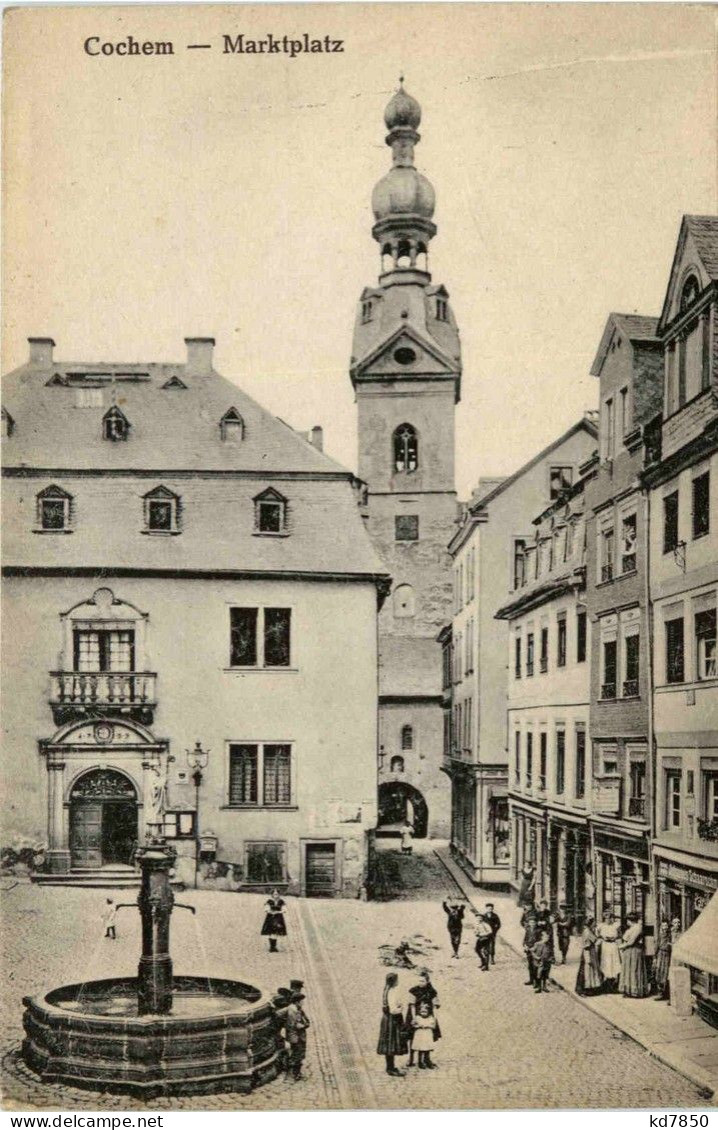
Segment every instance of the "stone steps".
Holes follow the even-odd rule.
[[[140,885],[140,874],[131,867],[119,865],[100,868],[75,868],[66,873],[36,873],[31,876],[32,881],[42,886],[61,886],[74,887],[128,889],[137,889]]]

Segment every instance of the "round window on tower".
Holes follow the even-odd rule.
[[[401,346],[394,351],[394,360],[399,364],[405,366],[412,364],[416,359],[417,355],[414,349],[407,346]]]

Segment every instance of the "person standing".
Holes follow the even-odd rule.
[[[561,958],[561,964],[565,964],[570,944],[570,939],[574,929],[574,923],[573,918],[568,915],[566,904],[562,903],[555,919],[555,925],[558,948]]]
[[[287,933],[283,909],[285,904],[278,891],[275,887],[266,903],[265,917],[260,934],[269,938],[269,952],[277,952],[277,941],[279,937],[285,937]]]
[[[496,939],[501,926],[501,921],[499,917],[495,912],[493,903],[487,903],[485,909],[484,916],[491,928],[492,934],[489,950],[491,963],[495,965]]]
[[[493,937],[493,932],[484,914],[477,914],[475,950],[479,958],[481,971],[489,971],[491,945]]]
[[[420,1006],[426,1005],[431,1016],[435,1017],[436,1010],[440,1007],[437,991],[431,982],[431,975],[427,969],[422,969],[420,973],[420,982],[411,988],[409,992],[411,999],[408,1006],[406,1021],[406,1028],[409,1041],[409,1054],[408,1067],[414,1066],[414,1057],[415,1049],[413,1041],[414,1029],[414,1022]],[[440,1039],[441,1033],[437,1019],[434,1027],[435,1039]]]
[[[447,927],[453,952],[452,957],[458,959],[463,927],[463,920],[466,906],[455,900],[445,900],[442,905],[447,917]]]
[[[299,991],[294,991],[291,995],[285,1018],[285,1033],[288,1046],[289,1060],[289,1068],[294,1079],[297,1080],[301,1078],[302,1065],[306,1057],[307,1041],[307,1032],[310,1022],[302,1007],[302,1003],[305,999],[304,994]]]
[[[427,1001],[423,1001],[419,1004],[416,1014],[413,1019],[412,1052],[416,1051],[418,1058],[418,1068],[423,1069],[427,1068],[432,1069],[438,1066],[431,1061],[430,1054],[434,1044],[440,1037],[437,1019],[431,1012]]]
[[[524,984],[536,987],[536,970],[533,952],[533,948],[539,940],[539,935],[537,927],[536,916],[534,913],[530,913],[527,918],[523,942],[523,947],[526,957],[528,969],[528,980]]]
[[[622,957],[620,979],[620,987],[624,997],[639,998],[646,997],[648,990],[644,946],[643,927],[638,914],[632,912],[628,917],[628,926],[619,944]]]
[[[105,932],[104,937],[116,940],[116,923],[117,907],[111,898],[106,898],[106,905],[101,917],[105,927]]]
[[[526,862],[523,867],[521,874],[521,882],[518,897],[518,906],[526,908],[533,906],[535,894],[535,888],[536,876],[534,864],[530,862]]]
[[[600,947],[599,957],[601,970],[604,980],[604,990],[608,992],[616,992],[621,969],[621,954],[618,947],[619,929],[612,911],[606,911],[603,918],[603,922],[598,926],[598,935]]]
[[[537,927],[540,932],[546,930],[548,937],[548,941],[552,951],[552,962],[554,957],[554,939],[553,924],[554,916],[550,909],[548,901],[544,899],[541,899],[536,915]]]
[[[553,950],[548,929],[544,927],[540,929],[538,938],[531,950],[534,962],[535,972],[535,993],[548,992],[547,983],[554,957]]]
[[[667,1000],[669,989],[669,972],[672,947],[670,926],[667,920],[663,919],[660,924],[653,973],[656,999]]]
[[[390,972],[386,976],[382,1000],[382,1015],[377,1050],[377,1054],[385,1056],[386,1074],[403,1077],[405,1073],[395,1067],[395,1056],[408,1053],[402,1006],[398,988],[398,973]]]
[[[575,989],[577,995],[582,996],[596,995],[602,989],[603,977],[600,968],[597,950],[598,938],[594,928],[594,920],[590,916],[586,921],[582,937],[582,947]]]
[[[412,839],[414,835],[414,827],[406,820],[401,830],[401,853],[407,855],[411,855],[413,850],[412,843]]]

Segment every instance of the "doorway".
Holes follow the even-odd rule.
[[[336,892],[336,843],[320,842],[318,843],[307,843],[305,849],[305,892],[307,897],[334,897]]]
[[[121,772],[114,770],[94,770],[83,775],[72,789],[70,800],[70,848],[72,868],[98,868],[109,865],[130,865],[133,849],[138,837],[138,811],[136,791],[131,781]]]

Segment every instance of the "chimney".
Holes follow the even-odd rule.
[[[29,363],[39,368],[50,368],[53,363],[53,350],[55,346],[55,342],[52,338],[46,337],[31,337],[27,339],[30,347],[29,354]]]
[[[318,451],[323,452],[323,430],[321,426],[316,425],[311,428],[309,439],[310,442]]]
[[[212,369],[212,361],[215,339],[210,337],[193,337],[184,339],[187,349],[187,355],[186,368],[189,375],[208,375]]]

